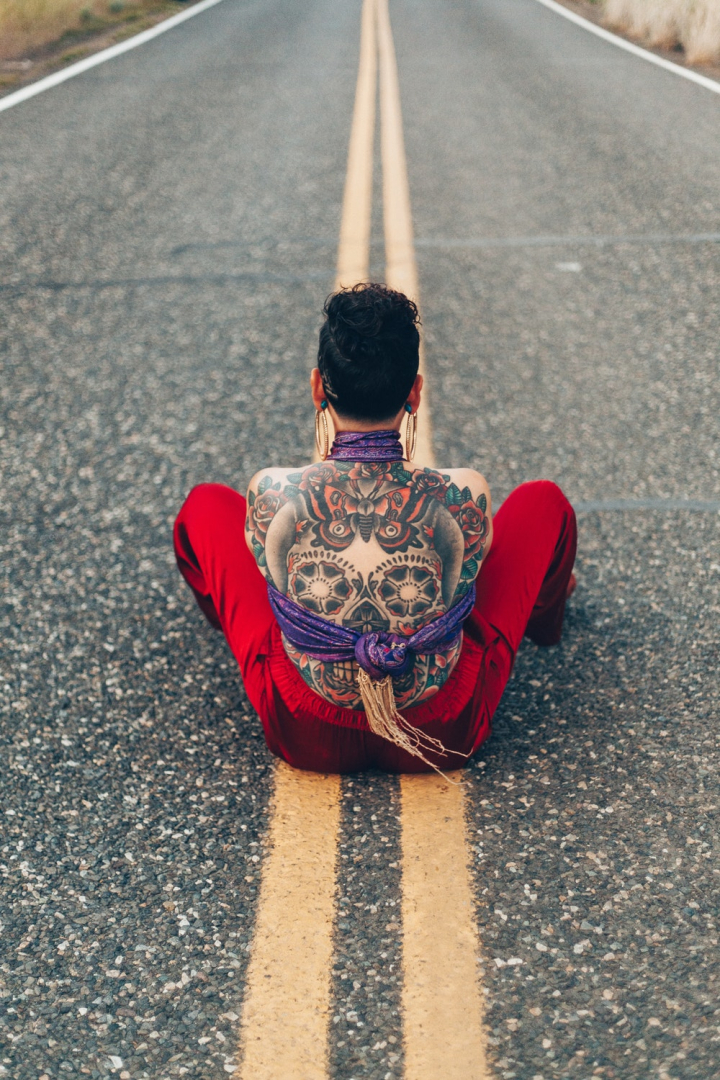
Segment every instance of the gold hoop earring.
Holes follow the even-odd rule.
[[[406,460],[412,461],[415,453],[417,440],[417,413],[409,412],[407,417],[406,436]]]
[[[326,412],[327,405],[324,401],[321,409],[316,410],[315,423],[315,439],[319,456],[323,462],[327,459],[330,448],[330,441],[328,424]]]

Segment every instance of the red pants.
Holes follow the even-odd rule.
[[[348,773],[372,767],[391,772],[425,772],[429,766],[368,730],[364,712],[332,706],[307,686],[284,651],[279,628],[269,605],[265,582],[246,545],[244,535],[246,500],[224,485],[204,484],[192,489],[175,522],[174,541],[178,565],[208,620],[224,633],[241,670],[247,696],[260,717],[269,749],[293,766],[320,772]],[[476,605],[465,624],[462,654],[448,681],[431,700],[403,711],[406,718],[464,757],[430,755],[442,769],[458,768],[490,734],[491,720],[509,677],[519,644],[525,633],[539,645],[557,644],[561,635],[566,592],[576,552],[576,524],[573,509],[559,488],[547,480],[520,485],[503,503],[494,518],[494,541],[478,578]]]

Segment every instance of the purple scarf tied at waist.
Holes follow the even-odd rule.
[[[475,600],[475,585],[451,608],[409,637],[390,632],[373,632],[362,634],[332,622],[307,610],[268,583],[268,594],[271,607],[284,636],[292,646],[314,659],[332,663],[355,660],[372,679],[378,681],[388,676],[397,677],[409,670],[416,654],[427,654],[448,650],[458,639],[462,631],[462,625],[472,610]]]

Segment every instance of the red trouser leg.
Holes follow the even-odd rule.
[[[510,494],[494,517],[494,536],[491,550],[481,569],[477,584],[476,609],[506,640],[514,656],[525,633],[538,645],[552,645],[560,641],[567,589],[575,558],[577,542],[576,518],[571,505],[557,485],[549,481],[535,481],[521,485]]]
[[[179,569],[192,589],[201,609],[213,626],[222,629],[239,664],[248,698],[263,718],[266,714],[266,688],[262,661],[268,650],[269,637],[275,621],[268,600],[266,583],[245,543],[246,499],[231,488],[218,484],[204,484],[196,487],[189,494],[175,522],[174,535],[175,552]]]

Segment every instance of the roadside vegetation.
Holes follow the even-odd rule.
[[[179,9],[182,0],[0,0],[0,92],[12,89],[14,84],[36,78],[51,69],[70,63],[96,49],[140,31]],[[651,47],[682,51],[687,63],[699,65],[720,65],[720,0],[591,0],[601,7],[603,24]]]
[[[111,43],[145,28],[180,9],[181,4],[173,0],[0,0],[0,90],[20,78],[30,69],[50,63],[56,67],[80,58],[97,47],[98,37]]]
[[[673,50],[681,48],[688,64],[703,65],[720,64],[720,0],[602,0],[604,24],[651,47]]]

